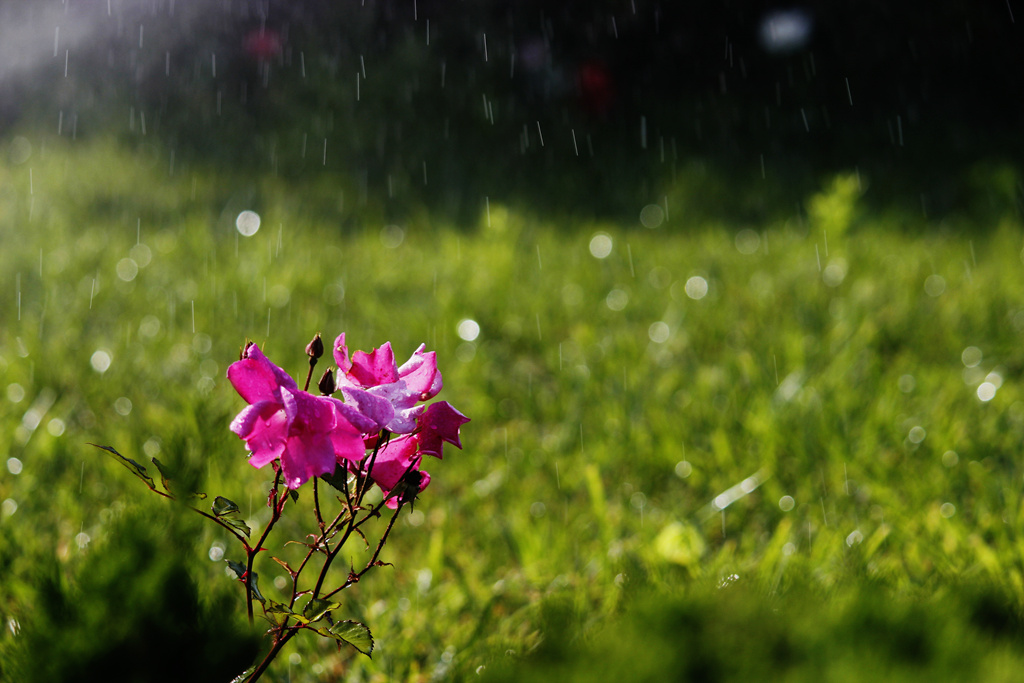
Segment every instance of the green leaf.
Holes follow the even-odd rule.
[[[153,457],[151,460],[158,470],[161,476],[161,482],[164,488],[168,492],[170,492],[170,483],[171,477],[166,468],[157,458]]]
[[[212,510],[215,516],[219,517],[239,511],[238,505],[232,501],[222,496],[217,496],[214,501],[212,508]]]
[[[90,443],[88,444],[108,452],[113,457],[123,464],[134,475],[140,479],[153,491],[157,491],[154,480],[147,472],[145,467],[134,461],[120,454],[112,447]]]
[[[291,616],[298,616],[291,608],[284,604],[271,600],[267,600],[266,612],[272,613],[285,614]]]
[[[337,603],[332,602],[323,599],[315,598],[309,601],[303,609],[303,616],[308,623],[314,623],[320,620],[329,612],[341,606]]]
[[[251,534],[251,529],[246,523],[236,516],[240,512],[237,504],[230,500],[221,496],[217,496],[212,507],[212,511],[217,518],[249,538]]]
[[[239,519],[234,517],[224,517],[226,518],[221,518],[224,522],[249,538],[251,533],[251,529],[246,523]]]
[[[246,572],[246,566],[232,560],[225,560],[229,567],[236,575],[239,580],[243,579]]]
[[[348,644],[367,656],[372,656],[374,642],[369,628],[363,624],[356,621],[346,620],[335,624],[329,628],[323,628],[316,630],[319,634]]]
[[[291,498],[293,502],[298,502],[299,496],[298,491],[295,489],[289,489],[288,492],[289,497]]]
[[[258,583],[258,574],[255,572],[251,572],[251,590],[254,598],[255,598],[263,604],[266,605],[266,599],[259,590]]]

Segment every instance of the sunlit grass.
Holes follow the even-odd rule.
[[[199,168],[171,168],[158,150],[32,138],[32,155],[0,164],[0,431],[8,447],[0,482],[0,616],[29,621],[34,564],[56,557],[71,576],[94,548],[118,552],[109,523],[126,510],[159,511],[139,482],[87,443],[111,444],[130,457],[179,459],[200,466],[209,492],[234,498],[249,519],[266,518],[267,472],[250,469],[227,423],[242,404],[223,374],[248,337],[301,381],[309,336],[347,331],[350,347],[368,349],[389,340],[403,359],[422,341],[437,351],[446,399],[473,419],[461,432],[465,448],[430,466],[433,482],[387,547],[388,563],[354,590],[342,609],[371,626],[379,645],[372,661],[298,638],[275,670],[279,680],[315,680],[344,672],[355,680],[419,680],[501,666],[506,650],[525,655],[541,641],[545,604],[569,605],[570,627],[588,633],[623,604],[632,585],[696,596],[712,610],[723,578],[783,607],[792,585],[840,605],[867,583],[912,602],[969,584],[992,590],[1012,615],[1024,604],[1020,445],[1024,432],[1019,341],[1024,327],[1024,285],[1019,217],[1009,204],[990,224],[910,225],[905,215],[868,212],[860,201],[871,180],[851,174],[829,180],[786,220],[736,224],[713,220],[715,201],[729,201],[728,184],[693,168],[662,196],[669,213],[652,229],[603,223],[556,224],[519,208],[484,204],[475,230],[457,229],[425,211],[389,227],[341,176],[304,188],[265,178],[219,176]],[[225,535],[211,526],[194,542],[190,565],[204,592],[234,596],[243,622],[240,591],[208,553]],[[254,237],[240,237],[233,220],[242,209],[256,209],[263,222]],[[857,608],[836,607],[824,620],[840,636],[856,619]],[[730,620],[763,619],[762,607],[738,608],[721,596]],[[465,318],[479,323],[479,337],[464,341],[456,331]],[[793,603],[794,624],[818,603],[801,597]],[[278,569],[268,558],[259,569],[268,590]],[[757,187],[741,186],[742,201],[758,206]],[[279,545],[303,532],[296,526],[277,536]],[[600,232],[611,242],[605,254],[591,239]]]

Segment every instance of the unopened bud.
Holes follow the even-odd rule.
[[[318,387],[322,395],[328,396],[334,393],[336,389],[336,385],[334,377],[333,370],[329,368],[322,376],[318,383]]]
[[[314,361],[320,358],[324,352],[324,347],[323,342],[319,333],[318,332],[306,347],[306,353]]]
[[[247,353],[249,348],[255,343],[247,339],[244,346],[240,348],[239,361],[247,357]]]

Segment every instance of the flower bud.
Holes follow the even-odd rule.
[[[318,383],[318,387],[322,395],[328,396],[334,393],[336,389],[336,385],[334,377],[333,370],[329,368],[322,376]]]
[[[255,343],[247,339],[244,346],[240,348],[239,360],[246,358],[248,350]]]
[[[317,333],[311,341],[306,347],[306,353],[314,361],[320,358],[324,352],[324,345],[320,333]]]

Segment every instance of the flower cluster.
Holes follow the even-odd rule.
[[[332,474],[338,468],[370,477],[383,491],[389,507],[397,507],[400,498],[412,498],[429,483],[429,474],[419,469],[424,454],[441,458],[443,441],[461,448],[459,428],[470,420],[445,401],[425,404],[441,390],[443,384],[434,352],[426,352],[422,344],[402,366],[397,366],[390,342],[368,353],[357,350],[349,356],[344,333],[335,340],[333,351],[338,373],[329,370],[319,384],[322,396],[315,396],[300,388],[286,372],[267,359],[255,343],[246,344],[240,359],[229,367],[227,375],[235,389],[249,403],[231,423],[231,430],[245,441],[251,455],[248,462],[258,468],[279,460],[285,486],[294,490],[313,477]],[[307,349],[313,365],[324,349],[317,336]],[[343,400],[331,396],[339,389]]]

